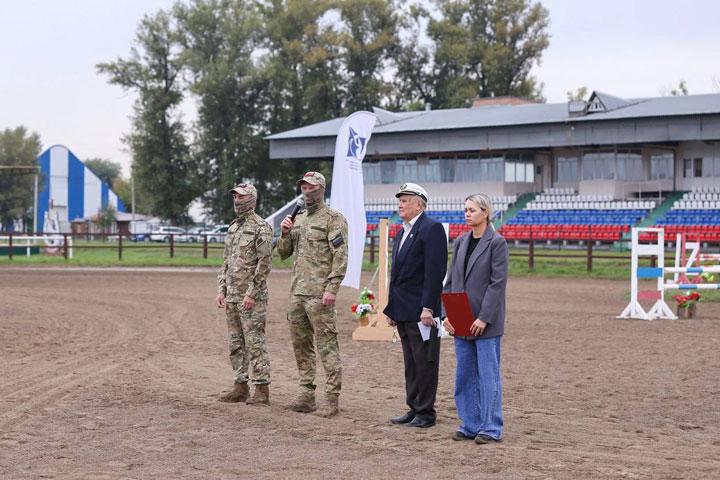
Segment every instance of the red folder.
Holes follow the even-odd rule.
[[[454,336],[473,336],[470,331],[470,327],[475,320],[472,311],[467,293],[463,292],[461,293],[442,293],[442,299],[449,322],[451,323],[455,330]]]

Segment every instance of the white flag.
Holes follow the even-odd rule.
[[[345,119],[341,126],[337,137],[333,169],[331,196],[330,201],[331,207],[342,213],[347,220],[349,229],[348,248],[348,268],[341,285],[359,288],[366,233],[366,219],[364,205],[364,192],[362,166],[362,161],[376,121],[376,116],[370,112],[360,111],[354,113]]]

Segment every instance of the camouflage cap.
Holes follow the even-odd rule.
[[[326,184],[325,177],[321,173],[317,172],[311,172],[306,173],[301,179],[296,182],[297,185],[301,185],[302,182],[305,182],[311,185],[319,185],[325,188]]]
[[[235,186],[228,191],[229,194],[236,193],[240,195],[248,195],[257,196],[257,192],[255,187],[251,184],[240,183]]]
[[[427,193],[425,189],[419,185],[414,183],[405,183],[400,187],[400,191],[394,196],[399,197],[402,195],[415,195],[420,197],[426,202],[428,201],[428,197]]]

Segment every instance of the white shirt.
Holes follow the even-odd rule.
[[[421,211],[420,213],[408,222],[403,224],[403,228],[404,232],[399,244],[398,254],[402,248],[405,241],[408,237],[414,225],[419,217],[423,212]]]

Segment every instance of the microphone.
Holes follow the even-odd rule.
[[[290,216],[290,221],[294,221],[296,216],[299,212],[301,209],[305,207],[305,202],[303,198],[299,198],[301,199],[298,199],[294,208]]]

